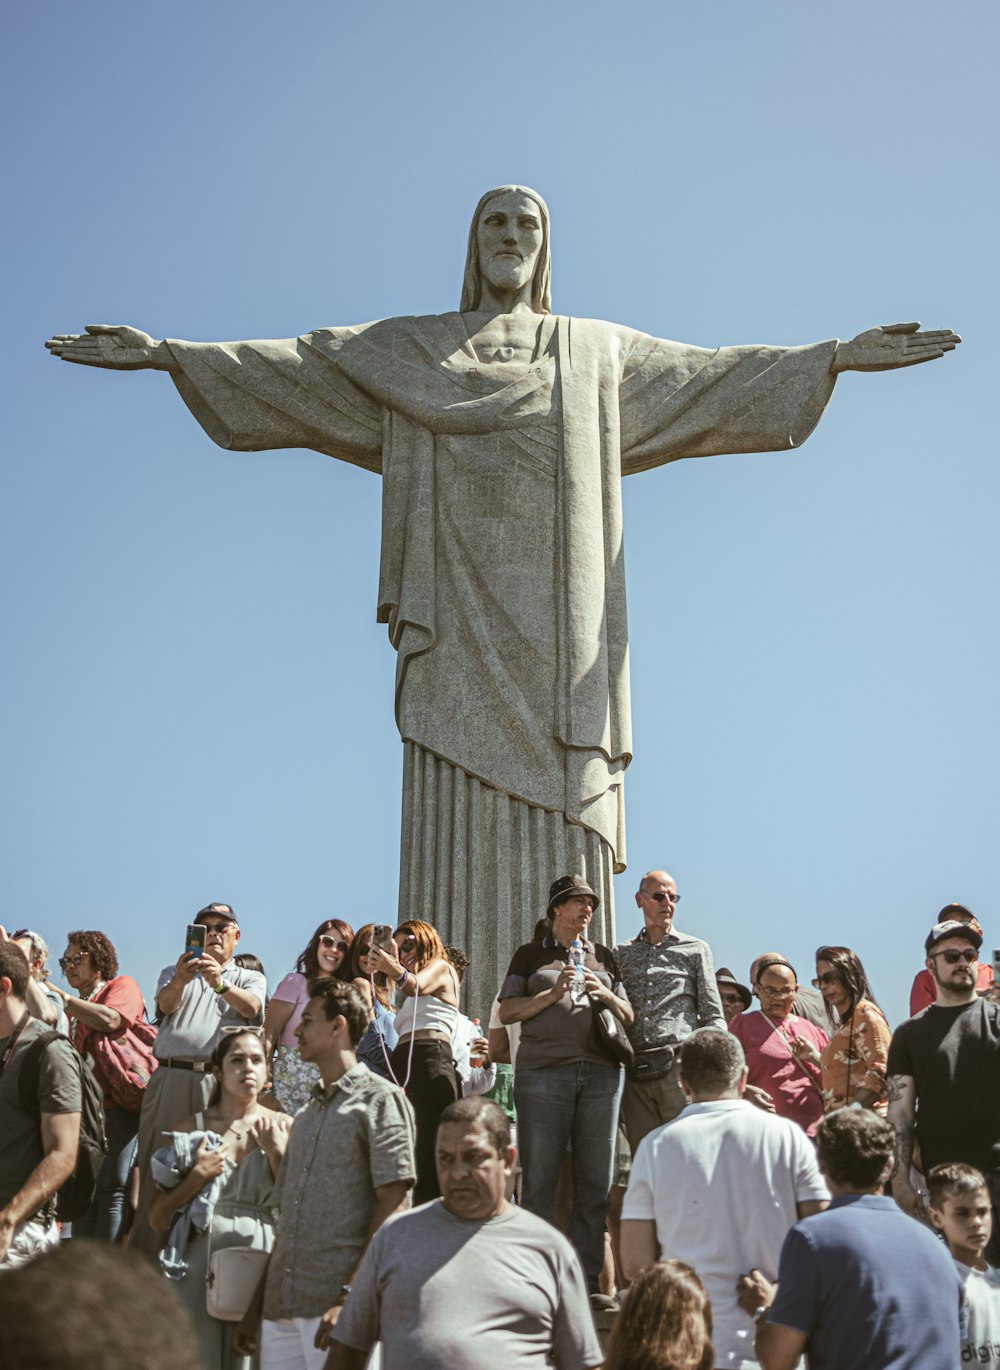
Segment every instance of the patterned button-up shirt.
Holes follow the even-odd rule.
[[[277,1177],[274,1203],[280,1210],[276,1241],[268,1269],[263,1315],[266,1320],[320,1317],[335,1301],[355,1270],[375,1209],[375,1189],[398,1181],[415,1181],[413,1112],[401,1089],[358,1063],[325,1091],[319,1084],[310,1103],[296,1116]]]
[[[639,1051],[679,1044],[698,1027],[712,1027],[725,1030],[726,1024],[716,983],[712,953],[706,942],[673,929],[655,946],[650,943],[644,928],[635,939],[615,947],[614,952],[623,984],[636,1018],[628,1033],[634,1047]]]

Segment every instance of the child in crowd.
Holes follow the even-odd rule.
[[[988,1265],[983,1255],[992,1232],[992,1212],[990,1195],[983,1176],[976,1168],[961,1163],[936,1165],[929,1173],[930,1216],[935,1227],[944,1236],[965,1287],[962,1327],[961,1363],[1000,1365],[1000,1271]]]

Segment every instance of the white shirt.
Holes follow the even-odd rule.
[[[688,1105],[674,1121],[647,1135],[634,1156],[622,1219],[654,1220],[662,1259],[677,1258],[691,1264],[703,1281],[713,1306],[715,1366],[729,1370],[754,1370],[753,1321],[737,1304],[736,1280],[756,1267],[772,1282],[776,1279],[781,1248],[789,1228],[798,1221],[796,1203],[830,1199],[828,1189],[819,1171],[813,1146],[796,1123],[764,1113],[746,1101],[728,1099]]]
[[[985,1272],[976,1270],[955,1259],[955,1265],[964,1284],[964,1293],[962,1313],[962,1344],[960,1360],[962,1364],[983,1365],[1000,1365],[1000,1270],[990,1267]]]

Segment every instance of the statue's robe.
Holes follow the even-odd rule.
[[[753,346],[708,350],[656,339],[606,322],[544,316],[531,364],[479,361],[461,314],[450,314],[320,330],[288,340],[203,344],[169,340],[178,391],[210,437],[227,450],[307,447],[383,474],[383,524],[378,613],[397,651],[396,716],[405,751],[399,916],[423,916],[473,955],[474,1005],[483,1013],[512,948],[529,938],[552,878],[574,869],[586,875],[603,899],[591,933],[599,941],[613,940],[612,874],[624,868],[623,776],[631,756],[629,685],[620,477],[683,457],[792,448],[809,436],[832,392],[834,341],[796,348]]]

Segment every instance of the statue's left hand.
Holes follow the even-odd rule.
[[[839,343],[831,368],[834,373],[847,370],[866,371],[879,371],[915,365],[941,357],[946,352],[954,349],[962,340],[960,336],[948,329],[920,332],[920,323],[903,323],[874,328],[861,333],[848,342]]]

